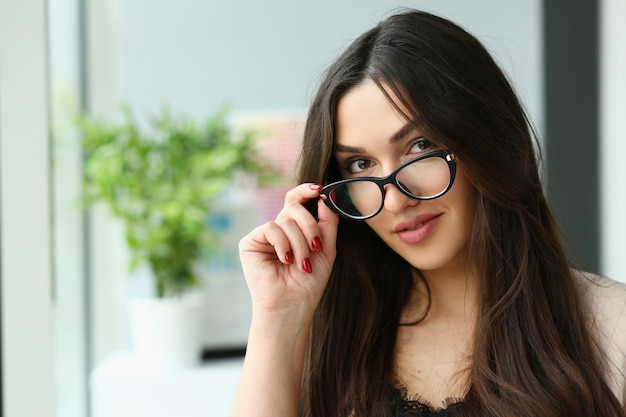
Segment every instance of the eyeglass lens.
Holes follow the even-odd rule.
[[[436,197],[447,189],[450,182],[450,170],[447,163],[443,158],[433,157],[419,160],[406,166],[398,172],[396,178],[397,186],[405,192],[415,198],[426,199]],[[335,187],[333,191],[329,194],[329,198],[336,207],[345,214],[352,217],[367,217],[377,212],[383,206],[383,193],[379,186],[371,180],[360,180],[344,183]]]

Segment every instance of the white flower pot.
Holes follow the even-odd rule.
[[[199,365],[201,361],[201,340],[203,307],[202,298],[196,295],[171,298],[139,297],[131,298],[129,308],[129,321],[134,352],[138,360],[156,368],[187,368]]]

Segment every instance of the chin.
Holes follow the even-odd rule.
[[[451,252],[449,244],[446,248],[434,247],[423,250],[416,248],[396,252],[414,267],[424,273],[450,271],[461,265],[465,265],[465,259],[460,250]]]

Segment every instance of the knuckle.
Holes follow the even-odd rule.
[[[291,211],[301,206],[302,205],[294,201],[287,201],[284,206],[284,209]]]
[[[296,187],[297,188],[293,188],[286,192],[284,202],[285,200],[285,205],[286,205],[295,198],[295,197],[298,193],[298,188]]]
[[[299,204],[294,202],[289,202],[291,203],[286,203],[282,210],[280,211],[275,220],[278,224],[284,222],[288,220],[292,220],[294,216],[296,216],[298,210]]]
[[[306,219],[304,220],[302,225],[301,226],[305,234],[317,235],[318,225],[314,218],[310,217],[312,218]]]
[[[279,222],[278,227],[279,227],[283,230],[289,230],[298,228],[298,223],[291,217],[286,217],[284,218],[279,220]]]

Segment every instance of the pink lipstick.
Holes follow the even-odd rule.
[[[427,238],[433,231],[438,223],[441,214],[424,214],[410,221],[401,223],[394,228],[394,231],[403,242],[409,244],[416,244]]]

